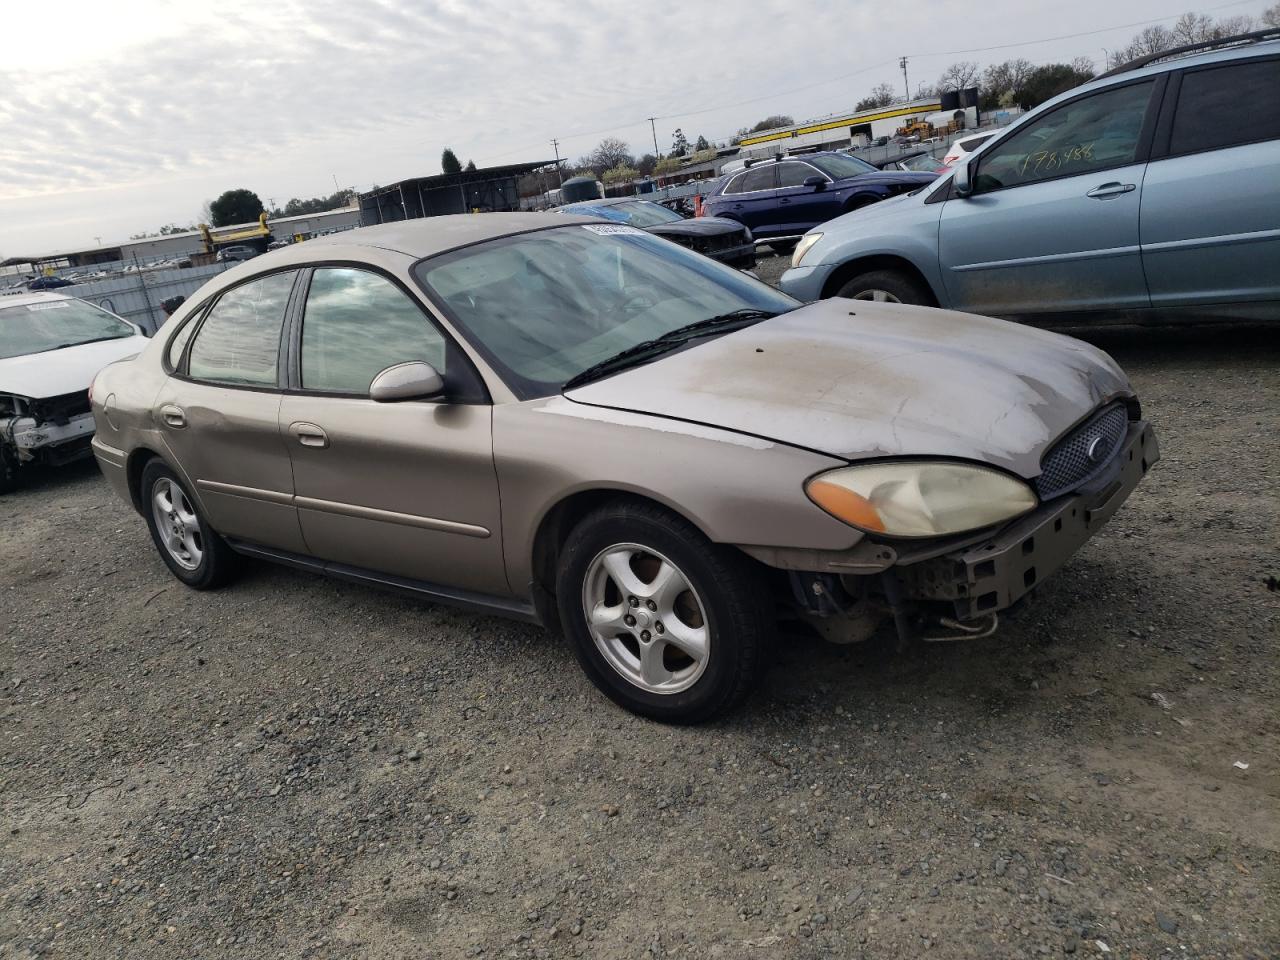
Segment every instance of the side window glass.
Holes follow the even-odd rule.
[[[777,164],[778,178],[778,187],[782,188],[802,186],[806,177],[818,175],[816,170],[803,163],[791,162]]]
[[[207,315],[192,343],[188,361],[188,375],[194,379],[234,385],[273,386],[277,385],[277,363],[282,325],[296,271],[287,271],[262,278],[228,290],[218,300]]]
[[[766,166],[753,168],[745,174],[741,192],[749,192],[774,189],[775,166],[771,164]]]
[[[983,155],[974,181],[976,193],[1103,170],[1133,162],[1137,156],[1138,144],[1154,80],[1107,89],[1060,107],[1031,123]]]
[[[411,361],[426,361],[445,374],[445,340],[420,308],[402,291],[387,279],[370,271],[348,268],[318,268],[313,273],[302,323],[301,356],[302,385],[304,389],[365,395],[375,375],[394,364]]]
[[[1280,138],[1280,95],[1280,58],[1264,61],[1242,63],[1188,72],[1183,76],[1171,132],[1170,149],[1171,154],[1188,153]],[[1259,92],[1259,96],[1248,96],[1247,91]]]
[[[175,371],[179,370],[183,352],[199,322],[199,314],[203,313],[203,310],[199,310],[185,322],[183,326],[170,341],[167,353],[167,359],[170,369]]]
[[[746,175],[745,173],[741,173],[733,177],[733,178],[727,185],[724,192],[725,195],[741,193]]]

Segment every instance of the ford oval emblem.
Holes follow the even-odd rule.
[[[1092,439],[1089,444],[1086,451],[1086,456],[1089,462],[1096,465],[1102,463],[1105,458],[1107,452],[1107,444],[1104,436],[1099,435]]]

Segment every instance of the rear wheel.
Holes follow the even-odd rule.
[[[726,547],[713,544],[687,521],[651,504],[619,503],[600,508],[583,519],[570,535],[561,554],[557,582],[559,616],[583,670],[603,693],[628,710],[665,722],[696,724],[731,709],[743,700],[757,682],[774,622],[767,591],[747,559]]]
[[[933,301],[927,290],[914,278],[895,270],[878,270],[856,275],[837,290],[836,296],[857,300],[932,306]]]
[[[140,484],[144,499],[144,512],[152,538],[161,557],[174,575],[188,586],[202,590],[221,586],[233,577],[238,565],[236,555],[201,515],[195,501],[174,472],[161,460],[153,459],[144,468]]]

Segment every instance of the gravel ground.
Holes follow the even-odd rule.
[[[730,720],[697,729],[664,728],[620,712],[590,687],[561,642],[539,631],[255,563],[233,588],[202,595],[179,586],[155,556],[141,519],[113,498],[92,464],[47,475],[0,503],[0,606],[5,624],[0,680],[0,957],[814,957],[1275,957],[1280,950],[1280,662],[1277,658],[1280,356],[1274,332],[1144,332],[1094,337],[1127,367],[1160,434],[1164,458],[1117,516],[996,638],[889,654],[885,648],[784,639],[762,691]]]

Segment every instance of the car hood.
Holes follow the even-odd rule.
[[[918,455],[963,458],[993,464],[1029,479],[1039,475],[1041,457],[1052,442],[1107,399],[1132,394],[1124,374],[1104,352],[1072,338],[995,319],[928,308],[835,299],[818,302],[568,392],[567,397],[581,403],[658,415],[737,431],[847,459]]]
[[[856,184],[876,183],[888,185],[897,185],[908,184],[914,186],[924,186],[936,181],[937,174],[932,173],[895,170],[896,171],[885,171],[869,172],[837,181],[835,185],[837,189]]]
[[[109,363],[139,354],[151,342],[140,334],[129,337],[107,340],[29,355],[0,359],[0,393],[9,393],[33,399],[49,398],[88,389],[97,372]]]
[[[655,225],[645,230],[659,236],[702,237],[722,235],[728,233],[741,232],[744,228],[741,223],[726,218],[712,217],[702,217]]]

